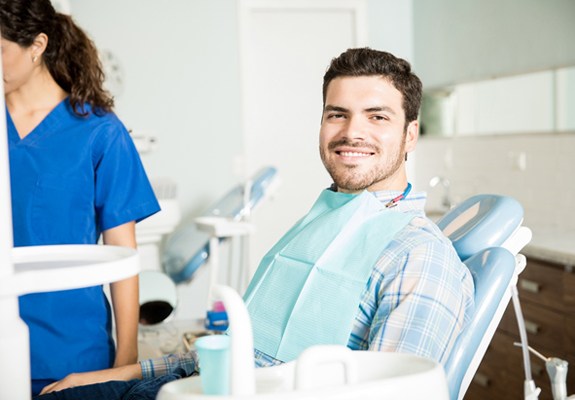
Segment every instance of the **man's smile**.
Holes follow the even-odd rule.
[[[337,154],[343,157],[355,158],[359,158],[368,157],[374,154],[375,153],[369,152],[368,152],[348,151],[336,151],[336,155]]]

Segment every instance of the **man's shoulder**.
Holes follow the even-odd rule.
[[[407,226],[402,229],[382,252],[377,267],[383,273],[392,273],[393,269],[396,273],[400,273],[407,268],[414,268],[419,270],[434,269],[437,265],[441,265],[443,269],[453,265],[455,270],[460,271],[462,263],[451,242],[432,221],[421,215],[416,215]]]
[[[405,250],[409,250],[421,246],[431,246],[441,248],[445,248],[449,251],[455,252],[451,242],[435,224],[428,218],[417,213],[412,219],[395,237],[392,243],[394,245]]]

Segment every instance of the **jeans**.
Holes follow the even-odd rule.
[[[155,400],[161,386],[169,382],[179,379],[185,375],[177,373],[154,378],[141,380],[137,379],[128,381],[111,381],[103,383],[94,384],[67,389],[61,391],[49,393],[41,396],[34,397],[33,400]]]

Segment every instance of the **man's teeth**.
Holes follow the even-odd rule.
[[[357,152],[340,152],[340,155],[346,157],[365,157],[370,155],[369,153]]]

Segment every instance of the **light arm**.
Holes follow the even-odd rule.
[[[116,356],[114,366],[120,366],[135,363],[138,357],[137,338],[139,314],[139,284],[138,275],[119,281],[110,284],[110,289],[115,319],[117,346]],[[105,231],[103,233],[104,244],[136,248],[135,231],[135,224],[133,221]]]

